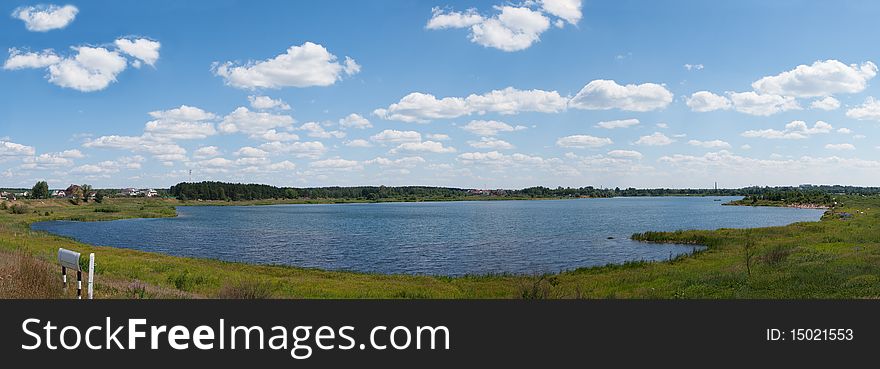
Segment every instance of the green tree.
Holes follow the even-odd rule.
[[[84,202],[88,202],[88,199],[89,195],[92,191],[92,186],[87,184],[84,184],[80,186],[81,193],[82,191],[81,196]]]
[[[31,197],[37,199],[44,199],[49,198],[49,190],[48,185],[46,181],[38,181],[32,189],[31,193]]]
[[[98,203],[102,203],[104,198],[104,191],[101,190],[97,190],[95,196],[95,202]]]

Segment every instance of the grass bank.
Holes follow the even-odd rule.
[[[17,201],[26,208],[15,215],[8,209],[0,211],[0,250],[6,255],[25,255],[44,264],[51,271],[57,247],[98,254],[96,295],[102,298],[190,298],[213,297],[245,298],[262,297],[287,298],[875,298],[880,297],[880,204],[880,197],[847,197],[837,211],[850,216],[828,215],[818,222],[797,223],[787,226],[742,230],[724,229],[710,231],[648,232],[632,236],[637,240],[706,245],[707,249],[694,255],[665,262],[640,262],[581,269],[545,276],[517,276],[505,275],[449,277],[368,274],[328,271],[280,266],[266,266],[170,256],[125,249],[87,245],[66,238],[30,230],[29,224],[36,221],[55,220],[97,221],[137,217],[166,217],[175,215],[174,206],[182,204],[175,200],[147,199],[108,199],[102,204],[91,203],[74,205],[62,200],[35,200]],[[191,202],[186,205],[257,205],[276,202]],[[8,292],[0,287],[0,297],[28,297]]]

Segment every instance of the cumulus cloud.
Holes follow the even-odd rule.
[[[623,159],[628,159],[639,160],[643,158],[643,154],[637,151],[629,150],[612,150],[607,153],[607,157],[608,156],[612,158]]]
[[[389,151],[390,153],[394,154],[403,151],[420,152],[443,153],[452,153],[456,152],[456,148],[444,146],[442,143],[433,141],[424,141],[420,142],[406,142]]]
[[[418,156],[411,156],[397,159],[390,159],[382,157],[377,157],[373,159],[363,162],[366,164],[374,164],[379,165],[385,167],[393,166],[394,167],[405,167],[403,168],[414,167],[424,163],[427,161],[423,158]]]
[[[708,91],[699,91],[694,93],[689,97],[686,98],[686,104],[692,111],[699,112],[706,112],[718,110],[726,110],[732,107],[731,101],[726,97],[714,94]]]
[[[386,129],[379,133],[370,137],[371,141],[382,143],[391,143],[414,142],[420,142],[422,137],[420,133],[415,131],[403,131]]]
[[[855,150],[855,146],[852,144],[846,143],[842,143],[840,144],[827,144],[826,143],[825,148],[829,150],[842,151],[848,151]]]
[[[369,120],[358,114],[353,113],[338,121],[341,128],[347,128],[364,129],[373,127]]]
[[[812,127],[808,127],[804,121],[793,121],[785,125],[784,130],[767,129],[761,130],[752,130],[746,131],[741,134],[743,137],[754,138],[777,139],[804,139],[811,135],[830,133],[834,127],[823,121],[817,121]]]
[[[609,138],[604,138],[587,135],[573,135],[560,138],[556,141],[557,146],[569,148],[597,148],[611,144],[614,142]]]
[[[88,140],[82,146],[89,148],[125,149],[134,152],[145,152],[150,154],[155,158],[161,161],[171,162],[178,161],[186,161],[186,150],[182,147],[176,144],[168,142],[158,141],[153,137],[144,135],[140,136],[126,136],[110,135]]]
[[[294,123],[294,119],[287,115],[274,114],[266,112],[254,112],[245,107],[239,107],[229,114],[225,116],[219,125],[219,130],[224,133],[233,133],[240,132],[254,136],[258,136],[263,134],[272,129],[283,128],[288,128]]]
[[[812,101],[810,107],[814,109],[817,109],[829,111],[838,109],[841,106],[840,101],[835,98],[830,96],[826,96],[826,97]]]
[[[769,94],[759,94],[753,91],[748,92],[734,93],[728,93],[735,109],[740,112],[752,115],[763,116],[768,116],[785,111],[802,109],[794,97]]]
[[[663,146],[668,145],[676,141],[668,137],[660,132],[656,132],[650,135],[642,136],[634,143],[638,145],[651,146]]]
[[[198,149],[194,151],[194,157],[198,159],[203,159],[210,158],[222,155],[221,150],[216,146],[205,146]]]
[[[713,149],[728,149],[732,147],[729,143],[721,140],[713,140],[707,141],[693,140],[689,140],[688,143],[689,145]]]
[[[427,22],[426,29],[470,28],[469,39],[476,44],[509,52],[523,50],[528,48],[540,40],[540,35],[550,27],[550,19],[540,11],[533,10],[527,7],[507,6],[495,6],[496,14],[488,17],[480,16],[473,8],[463,13],[436,8],[432,9],[432,18]]]
[[[704,65],[702,64],[684,64],[683,66],[686,70],[691,71],[698,71],[704,69]]]
[[[51,30],[64,28],[74,20],[78,12],[78,8],[72,5],[66,5],[62,6],[54,5],[37,5],[35,6],[19,7],[13,11],[12,16],[23,21],[27,30],[35,32],[46,32]]]
[[[122,38],[115,40],[115,44],[120,51],[152,67],[159,58],[159,50],[161,46],[160,42],[144,38]],[[138,68],[141,64],[137,63],[133,65]]]
[[[252,108],[260,110],[278,109],[281,110],[290,110],[292,107],[280,99],[273,99],[267,96],[258,96],[252,95],[248,96],[248,100]]]
[[[346,133],[338,130],[330,131],[325,130],[321,124],[314,122],[307,122],[302,125],[296,129],[307,131],[307,135],[310,137],[321,138],[342,138],[346,136]]]
[[[21,158],[35,155],[36,151],[34,147],[0,139],[0,163],[14,158]]]
[[[270,153],[279,154],[292,154],[297,157],[304,158],[315,158],[319,157],[325,153],[327,149],[320,141],[302,142],[283,142],[277,141],[275,142],[270,142],[259,145],[259,148]]]
[[[465,98],[457,97],[445,97],[439,99],[433,95],[417,92],[410,93],[402,98],[399,102],[392,104],[387,108],[378,109],[374,110],[373,114],[383,119],[407,122],[417,122],[422,123],[437,119],[450,119],[473,114],[483,114],[493,112],[505,115],[517,114],[523,112],[538,112],[553,113],[565,110],[567,101],[555,91],[531,90],[520,90],[510,87],[500,90],[494,90],[481,95],[472,94]]]
[[[558,17],[572,25],[576,25],[581,20],[582,16],[581,6],[582,8],[581,0],[541,0],[540,2],[543,11]]]
[[[857,107],[850,109],[846,112],[846,116],[858,120],[869,120],[880,121],[880,102],[873,97],[870,96],[866,98],[863,104]]]
[[[450,140],[450,136],[446,134],[427,134],[426,137],[431,140],[439,141],[443,141]]]
[[[874,63],[869,61],[859,65],[855,64],[847,65],[837,60],[815,61],[812,65],[800,65],[792,70],[781,73],[775,76],[764,77],[752,84],[753,89],[757,92],[763,94],[803,97],[810,97],[829,96],[839,93],[846,93],[850,94],[861,92],[867,87],[867,82],[877,75],[878,68]]]
[[[491,149],[502,150],[513,149],[514,145],[502,140],[490,137],[481,137],[480,141],[468,141],[468,144],[472,147],[480,149]]]
[[[9,56],[4,64],[3,68],[7,70],[15,70],[29,68],[37,69],[42,68],[59,63],[62,58],[55,54],[54,51],[48,49],[40,52],[30,52],[22,51],[16,48],[11,48],[8,50]]]
[[[297,87],[326,86],[332,85],[346,75],[353,75],[361,69],[352,59],[347,58],[344,65],[339,62],[336,56],[330,53],[324,46],[310,42],[306,42],[299,46],[292,46],[284,53],[270,59],[250,62],[243,64],[228,62],[215,64],[212,69],[215,74],[223,78],[227,84],[234,87],[247,89],[266,88]]]
[[[343,158],[332,158],[323,160],[317,161],[309,163],[309,167],[315,169],[343,170],[349,170],[358,169],[362,166],[358,161],[342,159]]]
[[[477,135],[486,136],[494,136],[501,132],[511,132],[528,129],[527,127],[520,125],[513,126],[503,122],[491,120],[474,120],[461,127],[464,130]]]
[[[601,121],[597,125],[597,127],[602,128],[608,129],[625,128],[633,126],[640,124],[640,121],[637,119],[626,119],[624,120]]]
[[[662,109],[669,105],[673,99],[673,94],[662,85],[652,83],[620,85],[611,80],[594,80],[589,83],[569,101],[568,107],[587,110],[601,110],[616,109],[641,112]]]
[[[343,144],[348,147],[365,148],[372,147],[372,145],[369,141],[362,139],[356,139],[348,141]]]
[[[143,39],[118,39],[117,44],[117,49],[102,47],[78,46],[72,47],[74,54],[69,56],[60,56],[51,50],[44,50],[40,52],[25,52],[15,48],[9,49],[9,56],[4,64],[4,70],[14,70],[28,68],[38,69],[46,68],[48,72],[46,76],[49,82],[62,87],[74,89],[83,92],[101,91],[117,80],[117,76],[127,68],[129,61],[122,55],[130,55],[137,58],[131,65],[139,66],[142,61],[151,65],[158,59],[159,42]]]

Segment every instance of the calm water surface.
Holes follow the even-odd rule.
[[[653,230],[740,228],[770,226],[818,220],[824,211],[785,208],[724,206],[720,204],[738,198],[686,197],[626,198],[537,201],[501,201],[249,206],[208,206],[178,207],[178,218],[132,219],[102,222],[51,221],[32,224],[32,228],[71,237],[85,243],[128,248],[174,255],[264,264],[278,264],[325,269],[383,273],[450,275],[497,273],[541,273],[636,260],[660,260],[693,251],[693,246],[645,244],[628,240],[632,233]]]

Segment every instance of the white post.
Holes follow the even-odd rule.
[[[87,286],[88,292],[88,299],[93,299],[94,269],[95,254],[90,252],[89,259],[89,263],[88,288]]]

